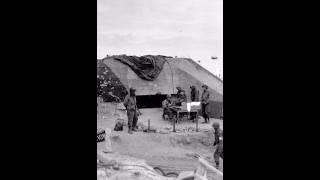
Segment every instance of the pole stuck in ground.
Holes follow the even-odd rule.
[[[198,115],[196,115],[196,132],[199,132],[198,125]]]
[[[174,116],[173,121],[173,132],[176,132],[175,128],[176,118]]]

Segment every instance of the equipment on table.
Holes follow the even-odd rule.
[[[196,117],[196,120],[198,116],[198,112],[201,108],[200,102],[182,102],[182,104],[181,108],[177,110],[177,118],[178,122],[181,120],[180,115],[182,113],[187,113],[188,115],[188,119],[190,119],[190,113],[196,113],[195,119]]]

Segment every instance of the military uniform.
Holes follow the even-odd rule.
[[[220,162],[219,160],[220,156],[223,160],[223,131],[218,127],[220,126],[215,123],[214,125],[213,125],[215,129],[214,136],[215,140],[214,142],[214,146],[216,146],[216,149],[213,156],[214,156],[214,159],[217,167],[219,167]]]
[[[191,86],[191,100],[192,102],[196,102],[199,101],[199,92],[196,88],[195,86]]]
[[[187,100],[187,96],[186,98],[185,91],[181,89],[177,91],[177,103],[175,103],[179,106],[181,106],[182,101],[183,102],[186,102]]]
[[[170,119],[171,117],[172,119],[172,110],[168,107],[171,106],[171,101],[167,99],[166,99],[162,102],[163,112],[163,117],[164,119],[164,115],[168,115]]]
[[[125,99],[124,102],[124,106],[126,107],[128,119],[128,129],[130,133],[132,129],[133,131],[135,127],[136,127],[138,119],[137,112],[136,98],[137,97],[128,95]]]
[[[210,114],[209,111],[209,106],[208,108],[210,98],[210,94],[208,90],[204,90],[206,91],[203,91],[201,98],[201,102],[202,108],[201,107],[203,118],[205,119],[205,123],[208,123],[209,121]]]

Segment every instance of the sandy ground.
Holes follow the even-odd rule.
[[[162,120],[162,109],[160,108],[152,108],[150,109],[140,109],[140,110],[142,114],[139,118],[138,123],[143,123],[146,127],[148,124],[148,120],[150,120],[150,126],[157,129],[163,129],[167,127],[172,127],[172,124],[167,121]],[[119,118],[122,119],[127,120],[127,115],[126,117],[125,111],[119,110],[115,111],[112,111],[112,113],[108,115],[98,115],[97,118],[97,126],[103,128],[110,127],[108,128],[113,128],[116,122],[115,119]],[[215,119],[211,118],[210,120],[210,124],[203,124],[200,122],[204,122],[203,118],[200,116],[198,127],[201,130],[208,130],[212,129],[212,123],[217,122],[220,124],[220,128],[223,129],[223,121],[218,119]],[[178,124],[176,124],[176,128],[179,129],[187,128],[188,127],[192,127],[196,128],[196,124],[189,120],[186,121],[182,121]],[[112,115],[117,114],[117,117]]]
[[[214,150],[211,144],[213,142],[212,129],[211,123],[215,122],[219,122],[222,129],[223,129],[223,121],[216,119],[210,119],[210,124],[203,124],[199,123],[199,128],[200,132],[190,132],[186,133],[184,132],[177,133],[169,132],[165,134],[157,133],[152,133],[136,132],[131,135],[124,131],[118,132],[112,131],[112,146],[113,150],[122,154],[129,155],[138,158],[145,159],[147,163],[153,167],[157,166],[162,168],[164,171],[169,172],[193,171],[197,166],[197,161],[190,157],[186,156],[186,154],[195,153],[201,154],[202,156],[206,157],[210,164],[214,164],[212,155],[213,155]],[[151,123],[151,127],[160,130],[164,130],[168,127],[172,127],[172,125],[167,121],[162,120],[162,110],[159,108],[154,108],[152,109],[141,109],[142,114],[139,118],[139,122],[146,126],[147,126],[149,118]],[[109,128],[113,130],[117,118],[126,119],[125,111],[118,110],[117,112],[113,112],[108,115],[97,115],[97,128]],[[195,127],[195,123],[191,121],[185,121],[176,125],[176,129],[185,129],[189,127]],[[102,149],[104,145],[103,143],[98,143],[96,148]],[[212,172],[208,172],[208,178],[213,179],[214,175]],[[223,160],[221,160],[220,170],[223,171]],[[204,143],[204,141],[209,142],[209,144]],[[200,122],[204,121],[200,118]],[[115,116],[114,114],[119,114]]]

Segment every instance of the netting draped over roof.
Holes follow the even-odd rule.
[[[142,57],[132,56],[121,55],[117,56],[112,57],[118,61],[129,66],[140,78],[148,81],[152,81],[157,78],[163,68],[163,66],[166,61],[166,56],[162,56],[158,55],[156,56],[150,55],[140,56]]]

